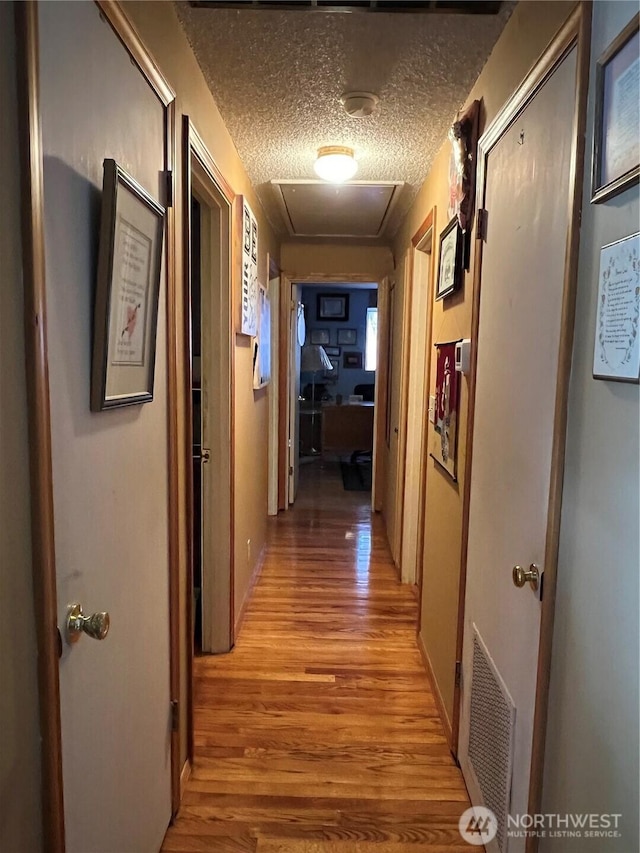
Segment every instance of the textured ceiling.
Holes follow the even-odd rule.
[[[311,179],[317,148],[328,144],[353,146],[359,163],[358,180],[407,182],[385,233],[389,239],[398,228],[443,141],[457,110],[461,107],[514,7],[508,2],[497,16],[433,14],[307,14],[295,11],[238,11],[189,7],[187,2],[176,2],[178,15],[250,178],[274,228],[283,237],[287,235],[270,181],[274,179]],[[381,98],[376,113],[365,119],[350,119],[340,104],[341,93],[352,90],[373,91]]]

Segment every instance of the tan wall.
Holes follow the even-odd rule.
[[[637,647],[639,632],[639,582],[640,454],[639,445],[640,401],[638,385],[592,379],[600,248],[639,230],[640,206],[637,185],[603,204],[589,204],[591,156],[587,155],[584,189],[574,349],[569,401],[569,412],[550,691],[550,704],[542,812],[620,814],[619,837],[592,843],[593,847],[612,853],[640,850],[638,811],[639,795],[638,730],[639,696]],[[637,4],[625,2],[595,2],[594,7],[591,73],[586,148],[590,153],[594,123],[594,61],[637,11]],[[580,853],[589,849],[586,839],[546,838],[539,843],[542,853]]]
[[[176,115],[178,125],[176,223],[178,236],[182,234],[182,190],[181,171],[182,157],[180,131],[183,113],[189,116],[219,168],[235,192],[247,197],[259,223],[259,270],[266,272],[266,253],[277,259],[279,255],[278,245],[255,194],[233,143],[177,18],[173,4],[166,2],[124,2],[124,7],[146,46],[176,93]],[[235,551],[236,555],[235,610],[239,612],[247,594],[251,577],[260,557],[266,539],[267,505],[267,459],[268,409],[266,391],[254,392],[252,388],[252,364],[248,338],[237,335],[235,357],[235,442],[237,465],[235,479]],[[183,602],[186,592],[185,534],[183,517],[180,555]],[[178,270],[182,270],[182,252],[179,240],[177,262]],[[184,758],[186,753],[184,728],[181,734]],[[251,538],[251,557],[247,556],[247,542]],[[186,686],[183,680],[182,698],[186,698]],[[184,496],[184,474],[181,478],[181,489]],[[182,422],[180,440],[184,440]]]
[[[30,852],[42,849],[41,828],[40,769],[36,646],[31,557],[29,466],[24,362],[23,301],[20,232],[20,201],[13,4],[0,3],[0,102],[2,106],[3,130],[0,136],[0,159],[4,167],[3,179],[0,183],[0,254],[2,273],[0,292],[0,646],[0,733],[0,850]]]
[[[281,244],[281,268],[288,277],[322,275],[329,276],[368,275],[372,281],[378,281],[393,271],[393,257],[388,247],[291,242]]]
[[[427,467],[423,592],[421,606],[421,640],[427,652],[449,721],[453,712],[453,702],[462,525],[462,502],[466,448],[465,439],[468,414],[468,384],[463,377],[461,388],[458,455],[458,484],[454,482],[429,460]],[[484,127],[490,122],[542,52],[574,7],[574,2],[533,2],[519,3],[466,101],[483,98]],[[431,208],[437,207],[435,228],[437,236],[446,225],[448,170],[450,146],[446,140],[394,243],[394,257],[401,257]],[[470,336],[471,324],[473,268],[470,270],[461,291],[446,300],[434,303],[432,319],[432,343]],[[435,382],[435,359],[433,359],[429,388],[432,394]],[[430,424],[429,447],[433,428]]]

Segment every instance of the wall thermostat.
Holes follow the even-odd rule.
[[[468,375],[470,371],[470,339],[464,339],[456,343],[455,348],[455,371]]]

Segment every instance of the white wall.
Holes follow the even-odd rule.
[[[591,376],[600,247],[638,231],[640,212],[638,186],[601,205],[589,204],[591,155],[587,154],[574,355],[571,385],[550,701],[543,800],[543,812],[591,812],[622,813],[621,837],[597,840],[558,838],[541,840],[540,853],[629,853],[640,849],[638,834],[638,724],[639,474],[639,386],[594,380]],[[636,2],[595,2],[594,9],[587,143],[590,152],[594,122],[594,61],[637,11]]]
[[[31,566],[29,468],[24,360],[23,307],[20,231],[20,201],[13,4],[0,2],[0,104],[3,120],[0,142],[0,161],[3,165],[3,177],[0,183],[0,267],[2,274],[0,285],[0,650],[0,839],[0,850],[30,853],[41,848],[40,770],[35,626]]]

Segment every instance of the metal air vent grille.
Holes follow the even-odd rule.
[[[515,726],[515,706],[477,630],[474,626],[469,745],[468,752],[471,765],[482,794],[484,805],[495,813],[498,822],[497,841],[502,853],[506,850],[507,836],[507,818],[510,796]]]

